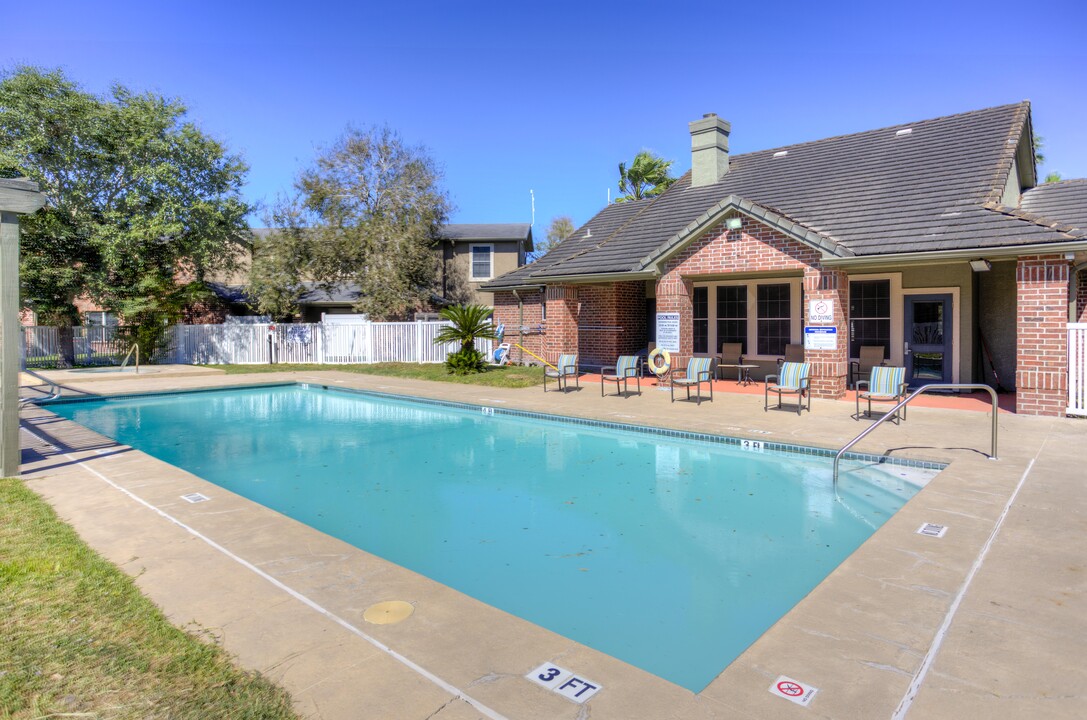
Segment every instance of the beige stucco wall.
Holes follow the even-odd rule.
[[[958,330],[957,345],[957,382],[975,382],[975,351],[976,341],[975,321],[974,274],[966,261],[957,261],[949,264],[866,268],[862,271],[850,271],[850,280],[859,280],[877,276],[890,276],[892,280],[892,332],[890,358],[894,364],[902,363],[903,351],[903,309],[905,296],[915,294],[958,294],[953,298],[955,318]],[[1014,307],[1014,291],[1011,300]],[[1014,341],[1012,354],[1014,358]]]
[[[447,276],[450,284],[455,282],[454,278],[459,277],[459,282],[465,283],[470,295],[470,302],[493,307],[494,293],[480,291],[478,287],[486,281],[473,281],[469,279],[471,246],[477,244],[492,245],[494,251],[493,260],[493,277],[497,277],[517,269],[523,262],[523,255],[519,242],[509,241],[489,241],[484,242],[460,241],[453,243],[443,242]]]
[[[991,271],[978,274],[978,291],[979,323],[993,357],[993,361],[1002,386],[1009,389],[1014,388],[1016,375],[1016,321],[1017,313],[1016,260],[993,261]],[[983,370],[979,376],[981,382],[994,382],[992,373],[988,366],[988,360],[983,356],[981,360]]]

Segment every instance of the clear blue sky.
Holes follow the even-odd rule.
[[[682,2],[381,2],[142,2],[11,3],[5,8],[0,63],[62,67],[88,90],[104,93],[113,81],[183,99],[192,119],[251,165],[246,192],[249,200],[266,202],[289,188],[297,172],[349,125],[389,124],[411,144],[423,144],[444,168],[446,186],[456,206],[454,222],[524,222],[530,219],[529,190],[535,190],[537,235],[560,213],[583,223],[616,194],[617,164],[644,147],[675,161],[676,175],[690,168],[687,122],[714,111],[732,123],[731,151],[740,153],[1029,99],[1036,132],[1045,138],[1046,167],[1068,178],[1087,176],[1087,1],[890,3]]]

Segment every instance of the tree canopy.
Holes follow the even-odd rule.
[[[545,232],[545,237],[535,243],[535,249],[532,254],[532,261],[538,259],[558,246],[575,232],[576,227],[571,217],[563,215],[552,218]]]
[[[629,168],[623,163],[619,163],[619,191],[624,194],[616,198],[616,202],[630,201],[660,195],[677,179],[670,176],[669,171],[674,161],[666,160],[644,149],[636,155]]]
[[[23,299],[45,323],[70,324],[79,322],[73,300],[85,295],[107,309],[121,314],[126,323],[158,325],[177,317],[183,306],[204,294],[202,281],[209,272],[233,270],[247,241],[246,204],[239,193],[248,167],[184,117],[188,111],[181,101],[114,85],[106,97],[87,92],[60,70],[20,67],[0,74],[0,177],[25,176],[38,183],[48,202],[42,210],[21,220],[21,275]]]
[[[275,230],[255,246],[249,292],[262,312],[287,315],[308,279],[329,291],[352,283],[362,293],[354,309],[380,319],[401,316],[428,303],[435,292],[438,263],[434,251],[440,229],[452,207],[440,185],[442,174],[424,148],[408,146],[390,127],[363,130],[349,129],[332,146],[320,152],[312,166],[302,172],[295,183],[296,195],[279,200],[267,221]]]

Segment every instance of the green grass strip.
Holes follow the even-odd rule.
[[[15,719],[53,717],[206,719],[210,718],[255,719],[296,718],[287,693],[259,675],[238,670],[224,650],[173,626],[156,606],[140,593],[132,579],[83,543],[72,528],[58,519],[51,507],[18,480],[0,478],[0,717]]]
[[[443,364],[389,363],[371,364],[349,364],[341,365],[295,364],[229,365],[209,365],[208,367],[224,370],[227,374],[248,374],[253,373],[319,371],[341,371],[361,374],[497,387],[521,388],[539,385],[543,382],[543,368],[532,366],[516,366],[490,367],[482,373],[471,375],[454,375],[449,373]]]

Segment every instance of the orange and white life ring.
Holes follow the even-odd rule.
[[[670,355],[668,351],[659,348],[655,348],[648,356],[650,370],[658,376],[662,376],[669,371],[671,363]]]

